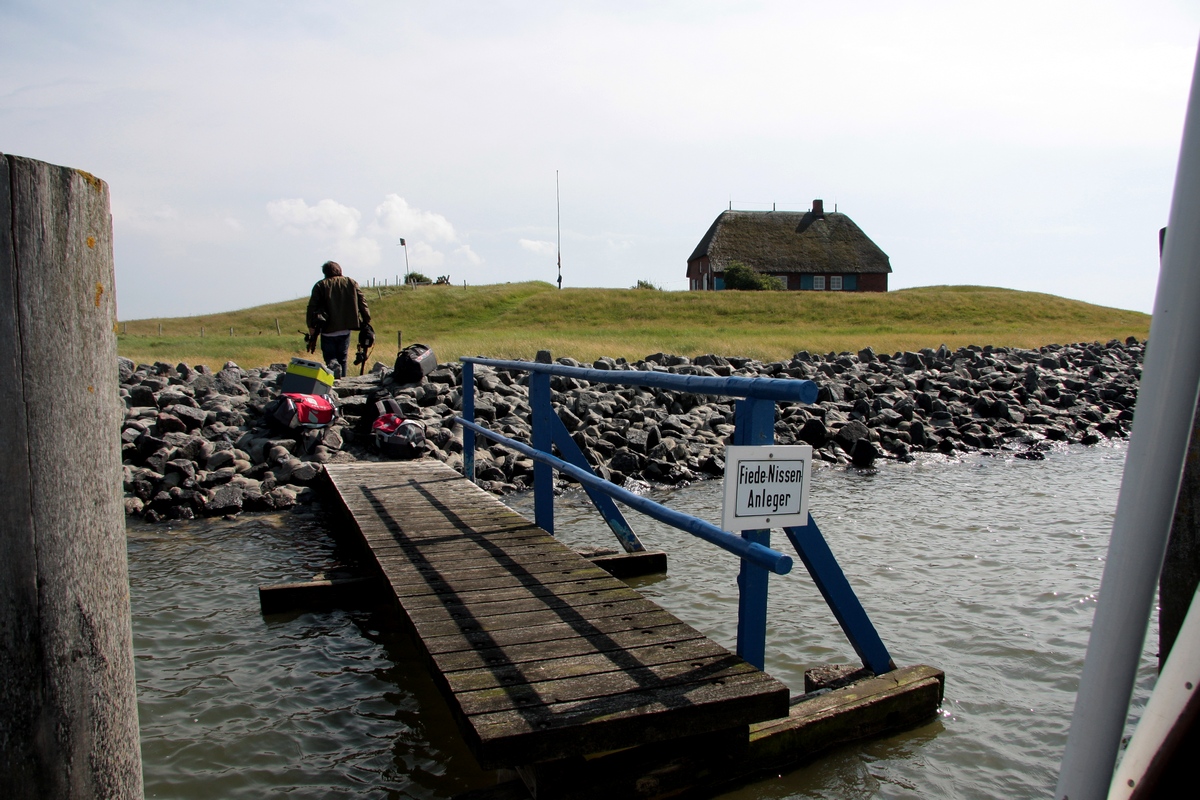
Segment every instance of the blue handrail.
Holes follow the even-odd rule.
[[[794,564],[791,558],[770,548],[770,530],[746,530],[735,536],[705,521],[668,508],[601,479],[592,472],[585,457],[551,406],[551,375],[591,382],[642,387],[737,398],[733,445],[770,445],[774,441],[775,402],[814,403],[819,389],[811,380],[708,376],[628,369],[603,370],[547,363],[464,357],[462,372],[462,416],[455,419],[463,428],[463,475],[474,481],[476,435],[483,436],[534,459],[535,523],[552,534],[554,529],[552,468],[579,480],[627,552],[638,552],[644,548],[614,503],[613,498],[651,517],[697,536],[740,557],[737,653],[760,670],[765,660],[768,573],[787,574]],[[846,634],[866,666],[878,674],[894,668],[889,655],[810,515],[807,526],[784,529]],[[476,365],[528,372],[533,446],[504,436],[475,423],[474,369]],[[557,447],[563,458],[551,455],[551,447]]]
[[[733,535],[703,520],[668,508],[654,501],[630,492],[550,454],[541,451],[461,418],[455,418],[457,423],[487,438],[500,443],[535,460],[549,465],[591,488],[599,491],[659,521],[690,533],[778,575],[784,575],[791,571],[793,559],[785,554]]]
[[[816,383],[802,379],[790,379],[704,376],[636,370],[604,370],[534,362],[498,360],[474,357],[462,357],[461,362],[542,374],[555,375],[593,382],[657,388],[701,394],[812,404],[816,401],[819,389]]]

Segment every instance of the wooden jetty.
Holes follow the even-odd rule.
[[[941,700],[943,675],[928,667],[890,672],[868,693],[850,686],[796,705],[783,684],[742,660],[578,554],[439,461],[416,461],[327,465],[327,475],[352,527],[369,549],[429,661],[432,672],[471,750],[483,768],[517,768],[529,790],[539,798],[584,796],[571,776],[591,772],[590,790],[650,796],[670,788],[659,783],[664,759],[673,763],[674,784],[692,786],[706,777],[718,780],[780,764],[834,743],[909,725],[932,716]],[[645,774],[656,773],[648,794]]]
[[[412,461],[328,466],[327,471],[337,493],[379,565],[434,667],[434,673],[481,767],[507,767],[622,748],[788,716],[789,691],[783,684],[749,665],[590,562],[438,461]]]

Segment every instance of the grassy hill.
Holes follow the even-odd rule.
[[[659,351],[691,356],[713,353],[777,360],[801,350],[824,353],[873,347],[880,352],[969,344],[1032,347],[1048,344],[1147,336],[1151,317],[1141,313],[1098,306],[1051,295],[977,286],[934,286],[879,293],[797,292],[670,292],[610,289],[557,289],[545,282],[467,286],[366,289],[379,342],[371,358],[389,362],[395,355],[396,332],[402,329],[405,343],[422,342],[432,346],[441,362],[468,355],[531,359],[540,348],[588,362],[602,355],[634,360]],[[138,362],[166,361],[219,366],[227,360],[254,367],[302,355],[305,298],[221,314],[179,318],[132,320],[121,324],[118,352]]]

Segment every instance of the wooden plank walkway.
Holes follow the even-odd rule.
[[[439,461],[417,461],[326,465],[332,485],[379,565],[432,664],[433,672],[473,752],[484,768],[514,766],[666,740],[788,716],[788,688],[734,655],[582,557]]]

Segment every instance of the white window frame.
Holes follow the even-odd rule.
[[[829,277],[829,289],[832,291],[841,291],[843,287],[842,275],[834,275]]]
[[[825,290],[825,276],[821,275],[814,275],[812,280],[813,290],[816,291],[821,291]]]

